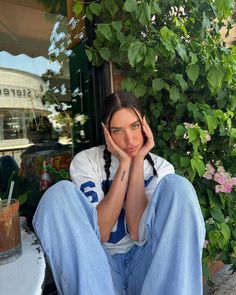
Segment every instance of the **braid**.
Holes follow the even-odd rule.
[[[154,163],[152,158],[150,154],[149,153],[145,156],[145,160],[146,158],[148,162],[149,162],[153,169],[153,175],[156,176],[157,176],[157,172],[154,166]]]
[[[108,192],[109,188],[109,182],[110,172],[111,158],[111,154],[107,149],[106,147],[103,152],[103,157],[105,161],[104,169],[105,169],[106,174],[105,191],[104,193],[106,194]]]

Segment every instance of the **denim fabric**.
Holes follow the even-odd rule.
[[[184,178],[175,174],[171,174],[164,177],[158,185],[149,204],[148,213],[146,219],[147,241],[142,247],[135,245],[128,253],[110,255],[106,248],[100,243],[97,222],[96,210],[88,201],[84,194],[72,183],[68,181],[59,182],[47,190],[40,202],[33,220],[34,227],[43,247],[47,259],[50,265],[59,294],[70,295],[202,295],[202,276],[201,261],[205,230],[204,222],[195,191],[190,182]]]

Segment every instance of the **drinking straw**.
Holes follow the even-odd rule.
[[[7,202],[7,206],[9,206],[11,201],[14,184],[14,181],[11,181],[10,186],[8,197]]]

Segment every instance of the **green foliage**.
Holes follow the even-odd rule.
[[[203,259],[205,276],[209,276],[208,265],[218,257],[227,263],[233,263],[236,267],[236,232],[235,228],[236,218],[236,192],[234,188],[231,193],[216,193],[215,189],[216,181],[203,178],[207,162],[220,160],[225,169],[232,175],[236,175],[236,129],[235,125],[236,93],[236,47],[232,45],[226,48],[219,30],[224,26],[228,29],[227,34],[232,27],[233,19],[228,19],[236,2],[232,0],[223,1],[219,0],[189,0],[184,2],[177,0],[121,0],[102,0],[90,2],[85,11],[89,20],[95,23],[95,35],[92,46],[86,49],[88,57],[94,66],[99,66],[105,61],[110,61],[123,73],[124,79],[121,87],[133,93],[142,99],[156,140],[155,152],[164,157],[174,164],[176,171],[191,180],[196,188],[206,223],[208,245],[204,250]]]

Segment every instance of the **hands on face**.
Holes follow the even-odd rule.
[[[146,121],[145,116],[144,116],[142,120],[142,127],[145,139],[145,141],[142,147],[139,151],[135,158],[140,158],[138,157],[144,158],[150,151],[154,146],[155,144],[152,131],[151,130],[149,126]]]
[[[143,133],[144,133],[145,141],[142,147],[139,151],[135,157],[135,159],[141,158],[144,159],[145,157],[155,145],[152,131],[146,121],[145,117],[143,117],[142,121],[141,121]],[[120,160],[125,159],[131,159],[131,157],[115,144],[106,126],[102,123],[103,128],[104,132],[104,135],[108,151],[110,152],[116,157]]]
[[[104,135],[106,143],[107,148],[109,152],[115,156],[120,162],[123,158],[125,160],[130,159],[129,155],[127,154],[115,144],[107,128],[103,122],[102,125],[104,131]]]

